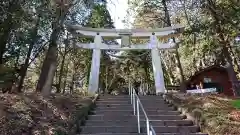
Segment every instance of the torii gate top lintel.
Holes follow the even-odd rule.
[[[174,47],[177,47],[175,43],[159,43],[156,38],[165,39],[169,39],[176,36],[180,35],[184,28],[182,25],[177,24],[170,27],[159,28],[151,29],[111,29],[97,28],[93,28],[83,27],[79,25],[71,25],[67,27],[70,33],[71,32],[74,36],[87,37],[94,37],[94,43],[87,43],[89,44],[81,43],[76,43],[77,46],[81,48],[92,49],[96,48],[100,49],[127,50],[138,49],[136,50],[143,49],[151,49],[155,48],[162,49],[174,49]],[[141,44],[131,44],[131,39],[135,39],[133,38],[139,38],[143,39],[146,38],[151,40],[150,42],[157,42],[155,46],[153,46],[153,43]],[[114,44],[110,45],[103,42],[102,43],[102,39],[109,39],[113,40],[121,38],[121,45]],[[152,40],[153,38],[156,40]]]
[[[184,26],[180,25],[181,24],[177,24],[170,27],[159,28],[151,29],[111,29],[99,28],[95,28],[83,27],[79,25],[74,25],[68,26],[69,31],[71,32],[75,32],[80,33],[85,36],[91,36],[93,37],[99,34],[103,37],[118,37],[122,35],[129,35],[132,37],[144,37],[149,36],[153,34],[157,35],[155,36],[160,36],[173,35],[177,33],[181,33],[184,29]]]

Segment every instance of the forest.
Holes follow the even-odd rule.
[[[169,85],[178,85],[182,82],[186,82],[189,78],[196,73],[196,72],[211,66],[216,65],[224,67],[228,70],[231,81],[237,81],[239,77],[239,38],[239,10],[239,1],[235,0],[153,0],[149,1],[139,0],[131,0],[129,3],[128,15],[124,21],[127,25],[131,25],[135,28],[140,28],[144,27],[148,28],[165,27],[180,23],[184,25],[185,29],[180,38],[181,42],[179,45],[177,50],[173,51],[161,51],[162,62],[164,69],[165,82]],[[148,78],[144,78],[144,82],[148,82]],[[144,76],[143,74],[138,76]],[[133,15],[133,19],[131,19]]]
[[[72,41],[83,42],[93,42],[93,40],[88,38],[73,38],[67,29],[67,25],[80,25],[85,27],[98,28],[115,28],[113,19],[106,5],[114,0],[33,0],[29,1],[25,0],[2,0],[0,3],[0,12],[1,16],[0,23],[0,88],[1,94],[0,99],[10,104],[10,100],[15,102],[25,99],[25,103],[30,103],[31,100],[36,99],[43,101],[40,97],[44,96],[53,102],[54,99],[62,103],[69,99],[62,95],[72,96],[77,101],[70,101],[73,103],[84,99],[75,97],[87,95],[88,81],[91,68],[92,50],[77,48]],[[231,77],[231,81],[237,81],[240,76],[240,67],[239,63],[240,47],[240,0],[128,0],[129,5],[125,19],[122,21],[127,28],[158,28],[167,27],[177,24],[182,24],[185,28],[184,32],[178,37],[181,41],[177,49],[169,51],[165,50],[160,50],[166,85],[182,85],[196,72],[207,67],[214,65],[219,65],[227,68]],[[154,83],[150,52],[148,51],[123,51],[120,56],[116,55],[117,51],[105,50],[102,51],[100,72],[99,89],[109,93],[121,93],[123,89],[127,88],[129,80],[133,83],[140,82],[147,85],[154,90]],[[140,39],[132,41],[133,42],[147,42]],[[0,116],[7,112],[0,110]],[[3,110],[4,106],[0,101],[1,106],[0,109]],[[31,94],[26,97],[22,97],[26,94]],[[53,97],[52,93],[59,96]],[[18,123],[14,123],[16,128]],[[12,115],[12,119],[16,118]],[[18,133],[17,131],[11,134]]]

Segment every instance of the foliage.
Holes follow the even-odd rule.
[[[174,94],[167,95],[168,100],[172,100],[174,104],[183,109],[183,110],[194,118],[196,123],[198,123],[201,127],[202,132],[213,135],[235,134],[239,134],[239,128],[238,128],[240,124],[239,121],[239,110],[237,110],[233,107],[231,103],[234,100],[228,97],[214,94],[210,95],[194,95],[178,94],[176,93]]]
[[[11,80],[19,89],[18,91],[34,91],[36,84],[41,80],[50,80],[45,78],[41,78],[41,75],[45,74],[48,69],[44,63],[50,59],[48,58],[43,59],[45,56],[49,57],[49,49],[58,41],[57,52],[50,53],[50,55],[57,53],[56,61],[56,72],[53,83],[58,92],[70,92],[64,90],[70,90],[71,93],[73,89],[84,86],[87,87],[90,69],[91,51],[87,50],[76,49],[72,42],[71,35],[62,28],[62,24],[57,22],[62,22],[67,25],[72,24],[81,24],[87,27],[104,27],[113,28],[114,26],[106,6],[107,2],[103,0],[95,1],[88,1],[84,0],[70,1],[47,1],[46,2],[37,0],[27,2],[21,0],[15,1],[5,1],[1,2],[1,8],[0,12],[5,16],[0,21],[5,23],[1,23],[0,35],[2,40],[1,45],[1,61],[3,65],[13,70],[14,75],[19,76],[18,80],[16,77]],[[13,74],[2,70],[0,71],[7,75],[11,75]],[[8,77],[1,76],[1,82]],[[86,41],[93,41],[88,39],[82,39]],[[15,10],[11,5],[15,6]],[[22,9],[20,13],[18,9]],[[80,82],[76,81],[80,78]]]
[[[240,109],[240,100],[234,100],[233,102],[232,100],[232,105],[236,108]]]
[[[153,28],[166,26],[169,18],[172,24],[180,23],[185,26],[185,30],[183,34],[180,38],[182,42],[181,43],[178,50],[180,54],[180,58],[185,76],[187,78],[194,74],[197,71],[212,65],[225,65],[226,61],[233,64],[236,72],[239,72],[239,60],[237,56],[239,55],[239,48],[233,48],[227,49],[229,45],[232,45],[235,37],[239,32],[240,19],[239,16],[239,3],[233,0],[207,0],[203,1],[193,0],[174,0],[176,1],[154,0],[149,1],[141,0],[129,0],[129,5],[128,14],[125,21],[127,26],[131,25],[133,27],[142,28],[149,27]],[[176,67],[176,57],[173,56],[173,52],[164,51],[162,54],[163,64],[164,62],[165,73],[168,79],[172,80],[173,84],[178,83],[179,73]],[[134,21],[128,20],[134,17]],[[234,80],[234,76],[230,77]]]
[[[77,95],[52,95],[47,98],[35,93],[29,94],[23,94],[19,95],[7,94],[0,94],[0,104],[1,108],[0,115],[0,134],[10,134],[8,135],[16,134],[49,134],[53,135],[57,133],[66,134],[72,133],[75,134],[77,129],[74,129],[77,122],[82,119],[81,113],[88,112],[89,108],[92,103],[92,97],[84,97]]]

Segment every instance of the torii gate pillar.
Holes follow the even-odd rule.
[[[90,74],[89,81],[88,91],[91,93],[96,93],[98,91],[99,79],[100,62],[101,56],[101,51],[99,46],[101,45],[102,39],[100,35],[98,35],[100,34],[96,35],[94,41],[94,46],[97,47],[93,49],[92,58],[91,66],[91,70]]]
[[[159,52],[159,51],[156,46],[157,46],[158,42],[158,40],[156,36],[154,35],[152,35],[150,39],[150,44],[148,45],[150,45],[152,49],[151,48],[152,63],[154,78],[155,82],[156,94],[159,93],[165,93],[166,91],[164,80],[163,70],[162,69],[161,58]]]

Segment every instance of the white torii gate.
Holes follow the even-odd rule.
[[[88,28],[76,25],[68,26],[70,32],[78,33],[82,36],[87,37],[94,37],[94,43],[76,43],[77,47],[88,49],[93,49],[90,78],[88,89],[90,93],[94,93],[98,91],[99,79],[100,60],[101,56],[101,50],[108,50],[106,49],[115,50],[137,50],[150,49],[152,57],[152,62],[154,77],[155,81],[156,93],[164,93],[166,90],[165,86],[163,73],[159,51],[159,49],[174,49],[177,43],[170,42],[168,43],[160,43],[157,38],[171,38],[181,33],[184,27],[180,25],[175,25],[171,27],[160,28],[154,29],[112,29],[92,28]],[[112,45],[105,44],[102,39],[107,37],[114,38],[121,38],[122,40],[121,45],[114,44]],[[130,45],[130,38],[150,38],[150,42],[146,44],[140,44]]]

